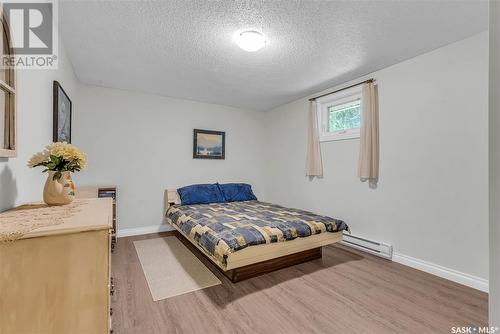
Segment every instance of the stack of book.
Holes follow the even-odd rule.
[[[113,224],[112,237],[111,244],[112,250],[113,252],[116,242],[116,193],[117,195],[116,187],[99,187],[98,190],[98,197],[101,198],[113,198]]]

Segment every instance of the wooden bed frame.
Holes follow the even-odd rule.
[[[249,247],[234,253],[228,257],[226,265],[221,264],[210,254],[182,233],[177,225],[168,218],[166,219],[176,230],[175,234],[179,240],[198,256],[202,256],[211,262],[227,277],[234,283],[280,269],[312,260],[321,258],[322,254],[321,247],[330,244],[341,241],[343,236],[342,232],[330,233],[322,233],[310,236],[306,238],[297,238],[293,240],[284,242],[258,245]],[[167,209],[172,205],[180,203],[180,199],[176,190],[166,190],[166,205]]]

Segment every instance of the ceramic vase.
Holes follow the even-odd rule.
[[[75,194],[73,181],[72,181],[70,172],[66,171],[61,173],[63,175],[58,179],[54,180],[55,171],[49,171],[47,180],[44,187],[43,198],[44,202],[49,205],[63,205],[71,203],[73,201]]]

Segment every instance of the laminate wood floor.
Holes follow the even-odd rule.
[[[234,284],[216,270],[208,261],[203,260],[224,284],[156,302],[153,301],[133,244],[134,240],[162,237],[169,234],[161,233],[119,239],[112,257],[112,273],[115,284],[115,294],[112,298],[114,333],[274,333],[451,333],[451,326],[487,326],[487,294],[420,271],[339,245],[323,247],[323,258],[298,265]]]

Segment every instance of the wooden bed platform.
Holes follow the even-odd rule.
[[[178,226],[166,218],[169,223],[176,229],[175,234],[177,238],[197,256],[206,258],[210,261],[227,277],[234,283],[287,267],[313,260],[322,258],[322,247],[334,243],[341,241],[343,236],[343,232],[337,232],[333,233],[329,232],[317,234],[304,238],[298,238],[289,241],[251,246],[233,253],[228,256],[226,266],[221,263],[192,240],[186,237],[180,230]],[[167,208],[174,204],[178,204],[180,201],[176,190],[170,190],[166,192],[167,203]]]
[[[226,270],[222,269],[213,259],[187,239],[183,234],[178,231],[174,231],[177,238],[199,258],[204,258],[212,262],[219,271],[234,283],[291,266],[305,262],[321,258],[322,254],[321,247],[319,247],[296,253],[287,255],[272,259],[232,269]]]

